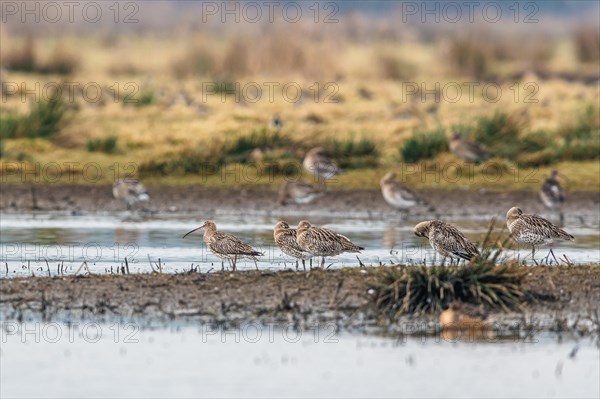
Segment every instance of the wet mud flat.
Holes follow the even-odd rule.
[[[376,312],[371,303],[369,286],[386,268],[381,266],[330,270],[317,269],[307,272],[283,271],[259,271],[164,274],[83,275],[63,277],[33,277],[2,279],[0,286],[0,313],[3,320],[38,320],[51,321],[80,320],[134,322],[148,325],[175,321],[216,323],[228,327],[240,326],[244,323],[283,323],[301,328],[320,323],[333,323],[342,330],[372,332],[388,331],[405,323],[419,323],[423,329],[436,329],[436,315],[406,316],[392,322]],[[532,267],[522,286],[528,295],[520,312],[491,310],[491,316],[495,326],[539,331],[566,332],[597,336],[600,332],[600,265],[579,266],[544,266]]]
[[[379,190],[328,191],[325,195],[309,205],[300,206],[294,205],[283,206],[277,203],[277,192],[271,189],[247,189],[162,186],[151,186],[148,190],[152,200],[144,206],[148,212],[201,212],[208,215],[247,213],[262,214],[340,214],[352,215],[356,217],[386,217],[395,212],[384,201]],[[27,185],[3,184],[0,193],[0,209],[4,212],[50,211],[85,212],[112,212],[126,210],[125,204],[112,198],[112,188],[106,185],[90,186],[64,185]],[[542,213],[547,211],[540,202],[537,192],[519,191],[501,192],[457,190],[431,190],[420,192],[436,207],[436,213],[447,215],[503,215],[511,206],[519,206],[531,213]],[[564,214],[597,215],[600,208],[600,192],[570,192],[563,208]]]

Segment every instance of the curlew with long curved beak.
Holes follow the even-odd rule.
[[[257,271],[258,269],[256,257],[264,255],[250,246],[240,241],[238,238],[231,234],[217,231],[216,223],[209,220],[202,225],[186,233],[183,238],[198,230],[205,229],[203,239],[207,247],[213,254],[221,259],[227,259],[233,271],[235,271],[237,260],[241,258],[249,258],[254,260]],[[224,264],[222,260],[222,269],[224,269]]]

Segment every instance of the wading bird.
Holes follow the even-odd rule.
[[[314,176],[320,181],[332,178],[341,173],[342,171],[334,161],[325,155],[325,150],[321,147],[316,147],[307,152],[303,161],[303,166],[305,170]]]
[[[278,202],[282,205],[287,205],[290,200],[298,204],[308,204],[324,194],[322,191],[304,180],[293,181],[286,180],[282,184],[279,190]]]
[[[277,246],[281,249],[283,253],[296,259],[296,271],[298,268],[298,259],[302,260],[303,269],[306,270],[305,264],[305,260],[311,259],[311,267],[312,265],[312,254],[302,249],[297,242],[297,234],[296,229],[290,227],[286,221],[279,221],[274,228],[274,240]]]
[[[329,229],[313,226],[309,222],[305,220],[298,223],[297,231],[297,242],[302,250],[309,253],[314,256],[322,256],[321,267],[324,267],[325,259],[326,256],[335,256],[345,252],[352,252],[359,253],[363,248],[352,243],[348,238]]]
[[[129,210],[132,206],[139,202],[144,202],[149,201],[150,198],[144,185],[135,179],[130,178],[118,179],[113,184],[112,191],[114,198],[125,201]]]
[[[479,254],[478,249],[455,227],[445,222],[437,220],[419,222],[414,228],[414,233],[416,236],[428,238],[431,247],[444,257],[450,257],[452,263],[453,258],[457,260],[457,265],[461,258],[468,261]]]
[[[549,221],[539,216],[530,214],[524,214],[520,208],[516,207],[512,207],[506,214],[506,218],[507,226],[514,240],[521,244],[532,245],[532,260],[535,260],[535,245],[548,245],[557,240],[565,240],[570,241],[574,240],[574,236],[556,226]]]
[[[380,181],[381,192],[383,197],[388,204],[394,208],[403,211],[407,211],[412,208],[422,206],[427,207],[430,212],[436,210],[429,203],[414,192],[396,180],[396,174],[393,172],[388,172]]]
[[[565,200],[564,193],[558,180],[558,170],[553,170],[550,175],[543,184],[539,194],[541,200],[545,206],[552,210],[560,209]]]
[[[208,220],[201,226],[194,229],[185,234],[183,238],[197,230],[204,229],[204,233],[203,238],[206,245],[213,254],[221,259],[227,259],[234,272],[236,269],[236,263],[239,258],[251,258],[255,263],[256,268],[258,271],[257,261],[256,257],[264,254],[258,251],[248,245],[240,241],[238,238],[231,234],[217,231],[215,222]],[[222,260],[222,270],[225,268]]]

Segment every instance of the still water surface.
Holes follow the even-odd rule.
[[[221,261],[205,249],[200,231],[182,240],[182,234],[202,224],[201,216],[168,214],[145,217],[129,214],[71,216],[59,213],[53,214],[0,214],[0,276],[47,275],[47,259],[51,274],[56,274],[59,261],[65,263],[65,273],[73,273],[85,259],[92,272],[105,273],[123,264],[124,258],[128,259],[131,272],[151,272],[148,256],[155,262],[160,258],[164,272],[183,272],[193,265],[203,272],[221,269]],[[358,257],[364,264],[374,264],[440,262],[425,239],[414,236],[412,229],[419,219],[369,219],[314,216],[309,219],[315,224],[325,226],[348,236],[353,242],[366,248]],[[272,216],[242,215],[224,215],[217,219],[218,229],[231,233],[265,253],[258,264],[259,268],[278,270],[295,267],[295,262],[283,255],[273,244],[272,229],[278,218]],[[570,261],[577,263],[600,262],[600,248],[599,217],[591,218],[573,218],[568,220],[566,230],[577,237],[574,242],[560,242],[553,246],[556,257],[566,256]],[[491,218],[452,219],[452,223],[456,225],[473,241],[483,241]],[[332,268],[359,265],[355,254],[345,254],[328,259],[326,265]],[[530,248],[508,250],[505,256],[530,256]],[[238,264],[239,269],[255,268],[254,262],[241,260]],[[548,254],[548,249],[541,248],[535,255],[538,260]],[[288,222],[295,223],[304,217],[297,215]],[[498,221],[498,233],[503,225]],[[9,270],[6,274],[6,263]]]

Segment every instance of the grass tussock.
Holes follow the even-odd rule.
[[[600,61],[600,29],[598,26],[590,25],[585,25],[577,29],[574,35],[574,41],[578,59],[582,62],[587,63]]]
[[[58,44],[49,58],[45,62],[39,59],[36,49],[36,44],[33,38],[28,36],[21,47],[7,54],[2,61],[3,66],[6,66],[9,70],[29,73],[69,75],[76,71],[79,65],[79,61],[75,55],[69,51],[62,45]]]
[[[448,307],[450,303],[456,300],[467,303],[482,304],[488,307],[506,310],[517,308],[526,294],[520,285],[528,272],[526,267],[519,265],[517,261],[499,262],[506,240],[491,242],[491,228],[483,244],[482,254],[472,260],[465,266],[405,266],[385,269],[369,287],[375,292],[371,299],[377,311],[393,319],[405,314],[439,312]]]
[[[532,68],[539,68],[544,69],[546,65],[553,57],[556,44],[542,36],[537,35],[527,36],[516,34],[501,34],[485,31],[474,31],[456,35],[450,38],[445,49],[444,56],[453,74],[460,76],[467,76],[479,80],[492,80],[508,65],[516,63],[517,70],[526,70]]]
[[[597,107],[589,106],[580,115],[576,123],[572,125],[565,126],[560,129],[559,133],[564,139],[564,143],[561,149],[561,158],[567,160],[588,160],[600,158],[600,111]]]
[[[118,137],[114,136],[110,136],[103,139],[89,139],[86,145],[88,152],[102,152],[108,154],[112,154],[117,153],[118,147]]]
[[[154,91],[147,89],[141,89],[140,91],[135,93],[131,93],[127,95],[123,98],[123,105],[125,106],[142,107],[150,105],[156,102],[156,97]]]
[[[66,107],[61,96],[52,95],[47,99],[34,103],[29,113],[25,115],[19,115],[13,112],[6,112],[6,114],[0,116],[0,138],[6,139],[15,138],[48,138],[59,132],[65,117]]]
[[[412,137],[407,140],[401,148],[400,151],[401,160],[412,163],[422,160],[434,158],[438,154],[447,150],[448,148],[448,141],[444,129],[440,127],[435,129],[427,131],[418,131],[414,133]]]
[[[321,145],[325,150],[327,154],[338,161],[340,167],[344,169],[357,169],[375,167],[379,165],[379,151],[374,141],[365,137],[357,138],[351,137],[347,139],[333,139],[329,140],[324,143],[319,143],[316,145]]]

